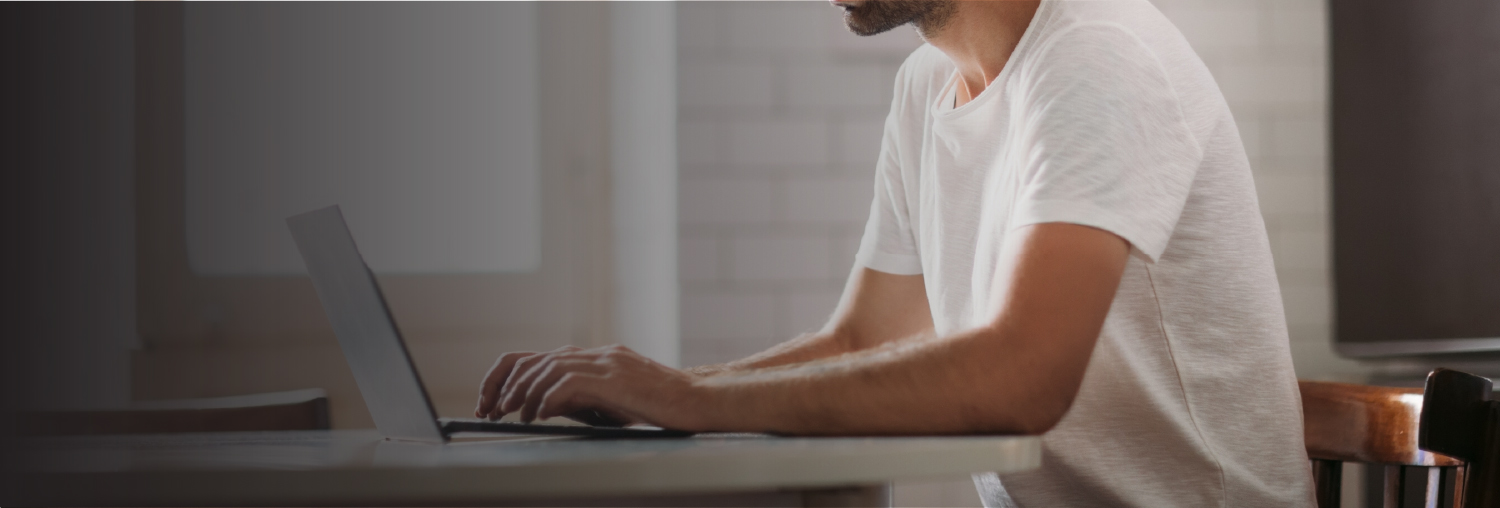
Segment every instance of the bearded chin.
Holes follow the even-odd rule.
[[[913,21],[921,15],[921,10],[916,9],[915,1],[891,0],[868,0],[844,12],[844,23],[854,33],[866,37],[885,32]]]
[[[940,19],[947,13],[946,4],[943,0],[867,0],[845,11],[845,22],[850,31],[861,36],[870,36],[886,32],[897,27],[910,23],[928,31],[941,23]]]

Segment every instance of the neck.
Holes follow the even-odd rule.
[[[925,39],[944,53],[956,64],[962,85],[958,91],[958,105],[962,105],[981,93],[996,79],[1014,51],[1040,4],[1040,0],[1005,0],[971,1],[960,0],[953,2],[953,13],[941,26],[932,31],[922,30]]]

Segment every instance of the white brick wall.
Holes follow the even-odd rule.
[[[837,11],[822,2],[679,3],[680,223],[684,365],[718,362],[749,354],[821,325],[836,303],[869,209],[873,182],[871,175],[896,68],[920,42],[909,29],[864,40],[845,31]]]
[[[822,2],[691,2],[679,4],[682,192],[683,360],[686,365],[722,361],[747,354],[821,325],[837,301],[868,211],[874,166],[896,67],[920,41],[906,28],[872,38],[859,38],[844,31],[838,13]],[[1331,351],[1326,14],[1322,0],[1152,0],[1178,26],[1207,63],[1232,107],[1250,156],[1283,290],[1298,375],[1311,378],[1360,379],[1365,371],[1358,363],[1337,358]],[[897,499],[900,504],[967,505],[977,502],[965,478],[946,482],[898,485]]]

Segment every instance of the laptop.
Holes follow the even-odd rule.
[[[342,350],[379,431],[387,438],[431,442],[446,442],[454,433],[465,432],[583,436],[597,438],[666,438],[691,436],[691,432],[655,428],[533,424],[484,420],[471,418],[459,419],[438,418],[376,280],[361,256],[338,206],[334,205],[287,218],[287,222]]]

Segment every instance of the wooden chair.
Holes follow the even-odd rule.
[[[322,388],[227,397],[138,402],[119,410],[54,411],[21,413],[17,415],[16,426],[17,434],[23,436],[49,436],[168,433],[297,430],[325,430],[330,428],[328,397]]]
[[[1462,498],[1464,508],[1500,508],[1500,401],[1492,400],[1492,384],[1489,379],[1461,372],[1439,368],[1428,374],[1425,390],[1425,402],[1421,410],[1418,445],[1421,449],[1454,457],[1465,462],[1465,481],[1462,486]]]
[[[1453,457],[1429,452],[1417,447],[1423,400],[1422,390],[1308,381],[1299,381],[1303,408],[1306,446],[1311,459],[1319,508],[1336,508],[1340,506],[1342,462],[1357,462],[1384,467],[1383,506],[1389,508],[1400,507],[1404,499],[1417,493],[1408,491],[1406,477],[1414,468],[1422,468],[1426,478],[1423,507],[1451,507],[1457,496],[1461,462]]]

